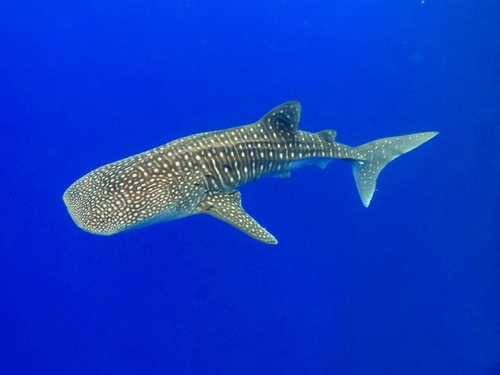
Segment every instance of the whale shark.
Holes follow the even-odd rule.
[[[83,230],[97,235],[111,235],[121,232],[202,213],[210,215],[230,224],[255,239],[267,244],[277,244],[277,239],[247,213],[241,205],[241,195],[237,188],[265,176],[288,177],[291,171],[303,166],[313,164],[323,168],[335,158],[351,163],[356,184],[362,203],[368,208],[374,194],[378,175],[389,162],[426,142],[439,133],[432,131],[379,139],[356,147],[352,147],[336,142],[336,131],[326,130],[314,133],[298,130],[301,114],[301,104],[296,101],[289,101],[273,109],[258,121],[252,124],[187,136],[152,149],[103,166],[88,173],[72,184],[64,193],[63,199],[74,222]]]

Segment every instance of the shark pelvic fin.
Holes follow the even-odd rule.
[[[362,159],[348,160],[353,162],[353,172],[360,197],[365,207],[368,207],[375,191],[377,177],[383,168],[391,161],[399,156],[408,152],[426,142],[439,133],[437,132],[426,132],[402,136],[379,139],[354,148],[355,153],[363,155]]]
[[[213,216],[235,227],[251,237],[267,244],[277,244],[277,239],[261,226],[249,215],[245,212],[241,205],[241,194],[235,190],[227,193],[217,192],[209,192],[201,202],[197,208],[197,213],[205,213]]]

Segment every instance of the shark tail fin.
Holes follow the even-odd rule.
[[[383,168],[390,162],[399,156],[408,152],[426,142],[439,133],[437,132],[426,132],[408,135],[393,137],[379,139],[354,148],[353,152],[359,156],[354,160],[349,160],[353,162],[353,172],[360,197],[365,207],[368,207],[375,191],[377,177]]]

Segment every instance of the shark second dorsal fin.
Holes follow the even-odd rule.
[[[197,213],[205,213],[213,216],[237,228],[253,238],[258,240],[267,244],[277,244],[277,239],[261,226],[250,216],[245,212],[241,205],[241,194],[235,190],[227,193],[217,192],[211,192],[206,195],[197,208]]]
[[[267,113],[259,122],[266,126],[270,126],[274,129],[281,131],[285,131],[291,133],[297,132],[300,120],[301,114],[301,106],[299,102],[295,101],[289,101],[275,108]]]
[[[331,143],[335,142],[336,135],[336,131],[334,130],[324,130],[317,133],[318,137],[323,140]]]

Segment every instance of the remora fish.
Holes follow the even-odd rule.
[[[427,132],[380,139],[353,148],[335,141],[336,131],[328,130],[312,133],[298,130],[301,111],[300,102],[290,101],[279,106],[272,110],[256,123],[224,130],[202,133],[182,138],[153,149],[98,168],[79,179],[66,190],[63,199],[73,220],[82,229],[94,234],[107,235],[201,213],[209,214],[230,224],[252,237],[267,244],[276,244],[277,240],[251,217],[241,206],[241,195],[235,188],[264,176],[288,177],[291,171],[304,165],[315,164],[323,168],[333,159],[340,159],[351,162],[359,194],[364,205],[368,207],[374,193],[377,178],[381,170],[391,161],[434,137],[438,132]]]

